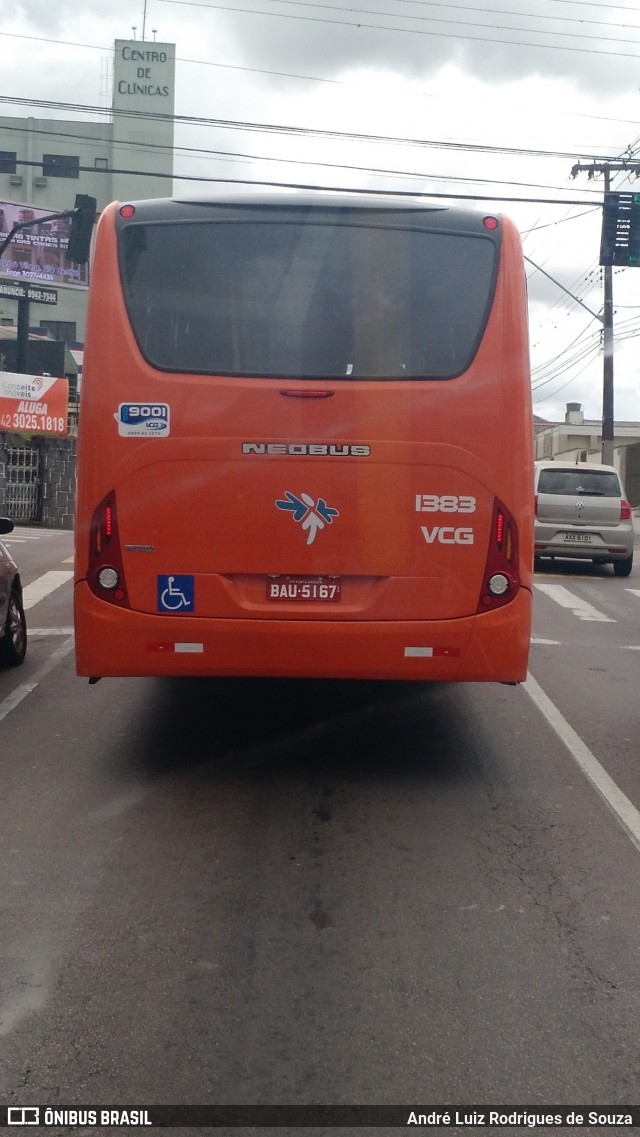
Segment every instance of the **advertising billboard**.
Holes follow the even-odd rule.
[[[16,222],[35,221],[34,225],[17,232],[0,259],[0,276],[44,284],[69,285],[87,288],[88,283],[88,265],[78,265],[69,261],[66,254],[71,222],[69,217],[46,222],[38,220],[54,211],[0,200],[0,243],[4,240]]]
[[[69,382],[64,378],[20,374],[0,371],[0,430],[59,436],[67,434],[68,423]]]

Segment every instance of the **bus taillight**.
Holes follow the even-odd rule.
[[[520,586],[518,551],[518,534],[515,519],[501,502],[496,499],[494,505],[491,533],[481,592],[477,609],[478,613],[496,608],[510,602],[515,596]]]
[[[118,529],[115,494],[111,493],[100,504],[93,514],[90,532],[90,550],[87,580],[92,592],[101,599],[125,608],[129,607]]]

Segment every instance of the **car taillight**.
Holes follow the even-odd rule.
[[[509,511],[499,500],[495,499],[489,543],[482,587],[477,608],[478,613],[495,609],[511,601],[515,596],[520,586],[519,567],[519,547],[517,526],[515,520]]]
[[[621,499],[620,516],[620,520],[627,520],[631,519],[632,513],[630,503],[625,499]]]
[[[89,562],[87,580],[91,591],[102,600],[127,608],[129,607],[118,528],[115,494],[111,493],[102,501],[93,514],[90,530]]]

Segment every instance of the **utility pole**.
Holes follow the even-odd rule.
[[[615,424],[614,415],[614,340],[613,307],[612,263],[604,263],[603,285],[604,291],[603,316],[603,372],[602,421],[602,446],[601,455],[603,464],[613,465]],[[604,174],[605,203],[610,192],[611,172],[627,171],[640,177],[640,163],[624,159],[598,162],[578,163],[571,169],[571,177],[575,178],[580,172],[587,172],[589,179],[593,179],[596,173]]]

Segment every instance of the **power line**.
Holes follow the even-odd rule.
[[[212,149],[200,147],[173,146],[174,153],[191,157],[245,161],[269,162],[279,164],[308,166],[380,175],[387,177],[415,178],[426,181],[461,183],[475,185],[490,185],[553,190],[554,186],[507,179],[475,177],[442,173],[438,174],[323,161],[316,159],[301,159]],[[35,129],[30,134],[49,139],[99,144],[94,135],[84,135],[73,132],[41,130]],[[159,143],[114,138],[108,140],[110,144],[139,151],[164,151],[166,147]],[[23,127],[13,126],[3,127],[4,131],[23,135]],[[594,204],[592,209],[576,216],[582,217],[597,211],[600,205]],[[30,162],[34,167],[42,163]],[[552,224],[562,224],[562,219]]]
[[[612,21],[579,18],[565,15],[559,16],[549,15],[539,12],[516,12],[512,10],[499,9],[447,2],[443,0],[395,0],[396,4],[411,5],[427,8],[441,8],[447,12],[456,11],[487,15],[502,15],[519,19],[531,19],[566,24],[578,24],[581,28],[586,24],[608,29],[616,28],[640,30],[640,24],[629,24]],[[426,17],[401,17],[420,19],[438,23],[449,23],[459,26],[486,27],[498,30],[523,31],[531,31],[537,34],[545,34],[574,35],[578,38],[598,38],[594,36],[585,36],[578,33],[547,31],[540,29],[506,28],[486,22],[479,24],[469,21],[453,21],[446,15]],[[300,7],[312,7],[352,13],[358,12],[379,15],[400,16],[398,11],[387,12],[349,7],[342,5],[330,5],[318,0],[276,0],[276,2],[291,4]],[[628,8],[627,11],[637,14],[635,9]],[[214,7],[217,5],[202,5]]]
[[[270,76],[277,78],[287,78],[359,89],[358,85],[348,81],[318,76],[248,67],[237,64],[222,63],[218,61],[192,59],[176,55],[176,62],[185,63],[196,66],[204,66]],[[110,47],[56,39],[52,38],[0,31],[0,36],[21,39],[39,43],[73,47],[104,52],[111,51]],[[636,126],[638,120],[558,110],[554,112],[556,116],[585,119],[591,121],[625,124]],[[429,91],[413,92],[414,97],[439,99],[443,96]],[[574,0],[549,0],[549,2],[570,3]],[[418,3],[422,0],[403,0],[403,2]],[[590,151],[599,150],[600,146],[586,148]],[[610,7],[607,5],[595,5],[599,7]],[[581,6],[583,0],[576,0]],[[636,9],[622,9],[631,11]],[[105,108],[101,108],[104,114]]]
[[[400,18],[429,23],[449,24],[454,28],[477,28],[505,32],[531,33],[536,35],[553,36],[560,36],[564,38],[595,40],[602,42],[640,44],[640,41],[631,40],[624,38],[572,32],[562,32],[555,29],[549,30],[542,28],[525,28],[465,20],[452,20],[449,16],[439,17],[405,14],[395,11],[391,12],[377,9],[366,9],[327,4],[319,0],[274,0],[279,4],[301,8],[313,8],[352,14],[365,14],[380,17]],[[459,5],[434,5],[448,9],[454,9],[496,14],[513,15],[515,13],[491,9],[482,9]],[[162,2],[199,6],[215,9],[221,6],[199,0],[162,0]],[[602,21],[586,21],[599,27],[631,29],[640,30],[640,25],[613,24]],[[519,18],[550,19],[560,22],[567,22],[561,17],[538,16],[534,14],[516,13]],[[420,0],[397,0],[397,3],[435,6]],[[259,14],[274,16],[286,14],[261,9]],[[547,47],[561,47],[562,45],[541,44],[534,46]],[[578,23],[583,26],[585,21],[574,19],[569,22]],[[225,10],[244,11],[240,9],[225,8]],[[397,28],[388,30],[402,31],[407,29]],[[433,34],[444,34],[451,36],[451,32]],[[520,41],[498,41],[518,43]],[[315,16],[308,19],[320,19]]]
[[[250,9],[218,4],[207,3],[202,0],[159,0],[159,2],[173,4],[179,7],[192,7],[285,19],[327,24],[371,30],[383,30],[400,34],[421,35],[449,39],[453,38],[451,33],[428,31],[422,29],[393,27],[346,20],[335,20],[324,17],[313,17],[290,13],[268,12],[262,9]],[[532,47],[538,49],[563,51],[639,59],[640,54],[618,51],[603,51],[593,48],[573,47],[565,45],[531,43],[527,41],[498,39],[486,36],[472,36],[456,33],[455,38],[478,43],[490,42],[511,46]],[[537,31],[533,34],[550,34]],[[497,30],[519,30],[498,28]],[[290,0],[280,0],[284,3]]]
[[[610,29],[616,27],[640,30],[640,24],[627,24],[609,21],[593,20],[567,16],[556,16],[532,12],[516,12],[512,10],[498,9],[453,3],[443,0],[396,0],[396,4],[405,4],[418,5],[422,8],[442,8],[446,11],[464,11],[487,15],[504,15],[521,19],[545,20],[567,24],[578,24],[582,27],[587,24]],[[275,0],[281,3],[293,3],[302,7],[334,8],[337,10],[353,12],[371,11],[371,14],[395,15],[400,13],[387,13],[370,10],[348,8],[341,5],[328,5],[317,0]],[[452,21],[446,17],[430,17],[435,22],[457,23],[467,27],[467,21]],[[469,24],[469,26],[497,27],[488,23],[483,25]],[[538,33],[538,29],[511,28],[515,31],[534,30]],[[626,11],[636,14],[636,10],[630,8]],[[595,37],[586,37],[578,35],[577,38],[597,38]],[[557,34],[552,31],[544,34]],[[556,33],[570,35],[571,33]]]
[[[571,220],[580,219],[586,216],[590,216],[597,212],[598,206],[581,213],[563,217],[553,222],[545,223],[541,225],[535,225],[526,230],[521,230],[521,235],[523,239],[532,233],[543,229],[552,228]],[[512,184],[522,184],[520,183],[509,183]]]
[[[80,166],[74,167],[80,172],[105,176],[110,174],[214,184],[248,185],[284,189],[370,195],[370,196],[479,201],[491,203],[501,202],[514,203],[591,205],[591,202],[569,202],[565,199],[545,198],[514,197],[492,194],[485,195],[412,190],[395,190],[274,181],[261,179],[222,178],[215,176],[179,174],[111,167],[97,169],[92,166]],[[16,159],[16,165],[41,168],[43,162]]]
[[[173,121],[177,124],[204,125],[225,129],[245,130],[297,137],[319,138],[371,144],[396,145],[471,153],[494,154],[546,158],[581,158],[584,152],[550,151],[484,144],[422,139],[397,136],[377,135],[284,125],[211,118],[189,115],[170,115],[166,113],[128,109],[115,111],[116,117],[153,121]],[[0,96],[0,102],[16,105],[38,106],[43,108],[106,115],[112,112],[102,107],[56,101],[9,96]],[[591,205],[590,201],[581,201],[574,204]],[[600,161],[610,161],[608,157]]]

